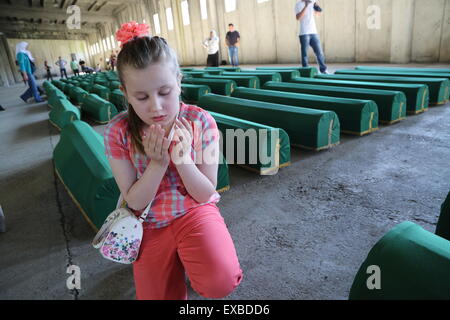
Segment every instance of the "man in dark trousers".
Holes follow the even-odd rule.
[[[325,63],[325,57],[321,45],[315,21],[314,14],[319,14],[322,10],[316,0],[298,0],[295,7],[296,19],[300,21],[300,38],[302,61],[302,67],[308,67],[308,52],[309,46],[311,46],[317,58],[320,68],[320,72],[324,74],[328,74],[327,67]]]
[[[229,54],[230,64],[234,67],[235,67],[239,66],[238,51],[238,50],[240,43],[240,36],[239,32],[235,30],[234,26],[231,22],[229,25],[229,32],[227,32],[226,37],[226,46],[227,46],[229,50]]]

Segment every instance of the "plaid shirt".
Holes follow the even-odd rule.
[[[194,208],[198,207],[207,203],[216,203],[221,199],[217,192],[205,203],[198,203],[189,195],[173,162],[171,161],[165,175],[162,180],[152,204],[150,212],[146,219],[144,226],[153,229],[159,229],[167,226],[174,220],[184,215]],[[133,152],[131,141],[131,134],[128,128],[128,113],[125,111],[113,118],[106,128],[104,135],[106,154],[109,159],[113,159],[126,160],[130,161],[136,170],[138,180],[142,176],[151,160],[145,155]],[[219,132],[214,118],[206,111],[196,106],[188,105],[180,102],[180,116],[195,124],[193,128],[193,139],[191,156],[194,161],[198,152],[205,149],[214,141],[219,139]],[[136,215],[140,215],[144,210],[135,212]]]

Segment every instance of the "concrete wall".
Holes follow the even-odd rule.
[[[35,74],[39,79],[45,76],[46,72],[44,68],[44,61],[47,60],[52,69],[53,73],[57,72],[59,76],[59,67],[54,64],[60,56],[69,63],[71,57],[71,53],[75,53],[78,60],[82,59],[86,60],[89,56],[87,49],[87,43],[83,40],[61,40],[39,39],[13,39],[11,38],[7,40],[11,56],[12,56],[15,61],[15,52],[16,44],[23,41],[29,42],[28,49],[32,54],[35,60],[35,64],[37,69]],[[68,74],[72,73],[69,64],[66,68]],[[15,67],[16,72],[19,67]]]
[[[328,62],[376,62],[397,63],[420,62],[450,62],[450,0],[320,0],[324,12],[315,18],[326,57]],[[228,23],[233,22],[242,35],[240,53],[241,63],[255,64],[272,63],[298,63],[300,59],[300,48],[298,39],[299,25],[294,16],[295,0],[271,0],[258,4],[256,0],[237,0],[237,11],[225,13],[224,0],[208,0],[209,19],[201,21],[199,0],[189,0],[191,25],[183,26],[179,0],[161,0],[154,6],[152,1],[143,1],[145,14],[151,17],[155,13],[159,13],[162,34],[177,51],[183,64],[188,65],[201,65],[206,63],[206,53],[201,46],[201,41],[209,35],[209,29],[213,28],[217,30],[221,39],[221,57],[226,60],[228,56],[224,41]],[[173,8],[175,31],[167,31],[165,11],[169,7]],[[310,59],[316,59],[311,51]],[[152,17],[150,23],[154,29]]]

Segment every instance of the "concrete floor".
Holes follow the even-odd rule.
[[[352,280],[371,247],[391,228],[403,221],[412,221],[434,233],[441,205],[450,189],[450,133],[448,121],[450,117],[450,104],[438,107],[434,107],[424,114],[409,117],[403,122],[390,126],[384,126],[377,132],[362,138],[343,136],[341,145],[327,151],[317,153],[296,149],[292,149],[292,166],[281,170],[276,176],[257,176],[238,167],[230,167],[232,189],[221,196],[220,208],[234,240],[244,274],[244,281],[228,299],[347,299]],[[103,259],[90,243],[95,234],[53,173],[52,152],[59,140],[59,132],[48,123],[48,108],[45,104],[24,104],[18,97],[25,89],[24,84],[0,89],[0,104],[7,110],[0,112],[0,203],[6,216],[7,232],[0,235],[0,299],[134,299],[134,285],[131,266],[123,266]],[[66,288],[67,266],[72,264],[81,267],[81,290],[70,290]],[[189,299],[203,299],[190,290]],[[332,70],[353,65],[330,65]],[[104,126],[95,126],[96,130],[102,134]]]

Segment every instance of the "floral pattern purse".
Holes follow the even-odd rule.
[[[143,225],[142,225],[150,211],[151,202],[139,218],[138,219],[130,209],[121,207],[122,201],[122,195],[119,199],[118,208],[108,215],[108,216],[92,242],[94,248],[98,249],[103,257],[112,261],[124,264],[130,264],[137,260],[139,255],[139,250],[143,235]]]

